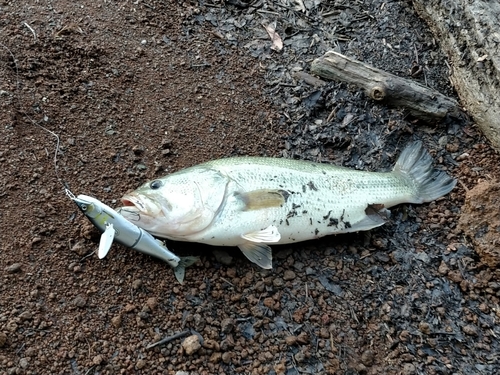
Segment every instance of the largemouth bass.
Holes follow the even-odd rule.
[[[389,214],[388,208],[403,203],[420,203],[432,201],[450,192],[457,181],[432,167],[432,158],[419,141],[411,144],[403,151],[391,172],[366,172],[332,165],[285,159],[257,157],[236,157],[211,161],[188,168],[147,183],[122,198],[123,207],[120,212],[124,217],[155,236],[178,241],[188,241],[220,246],[238,246],[249,260],[266,269],[272,268],[272,253],[268,244],[283,244],[308,240],[328,235],[369,230],[384,224]]]

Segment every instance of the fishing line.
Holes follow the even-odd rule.
[[[75,197],[71,192],[67,183],[60,176],[58,169],[58,155],[60,152],[60,138],[58,134],[33,120],[22,108],[22,104],[20,99],[17,95],[16,97],[18,104],[17,110],[31,122],[35,126],[40,128],[55,138],[56,142],[53,161],[55,175],[57,180],[63,185],[66,195]],[[10,55],[14,64],[15,73],[16,81],[16,89],[18,93],[21,90],[19,74],[19,70],[15,56],[12,52],[7,46],[0,42],[0,46],[2,46]]]

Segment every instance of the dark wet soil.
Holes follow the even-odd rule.
[[[179,374],[497,374],[499,369],[500,272],[476,253],[476,243],[458,223],[467,190],[500,179],[500,159],[469,120],[424,123],[407,116],[403,110],[375,103],[358,89],[336,81],[313,86],[301,79],[315,58],[332,49],[397,75],[415,80],[453,97],[446,57],[408,2],[311,0],[204,1],[23,1],[0,1],[0,177],[0,374],[112,374],[116,373]],[[274,248],[274,269],[265,272],[246,260],[238,250],[187,243],[167,243],[179,255],[200,255],[200,262],[187,270],[185,285],[178,284],[171,269],[160,261],[115,244],[104,261],[96,257],[98,234],[64,193],[63,180],[75,194],[89,194],[114,207],[124,193],[157,176],[215,158],[239,155],[254,155],[308,159],[371,171],[390,170],[403,146],[420,138],[441,167],[460,181],[448,196],[426,205],[403,205],[394,209],[390,223],[375,230]],[[283,51],[276,52],[264,25],[273,27],[283,40]],[[149,349],[149,344],[183,332],[192,338],[181,337]],[[416,65],[422,68],[420,76],[412,77]],[[60,142],[56,155],[56,133]]]

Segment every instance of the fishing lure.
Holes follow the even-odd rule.
[[[66,193],[85,215],[96,228],[102,233],[99,245],[98,256],[101,259],[107,255],[114,241],[115,241],[125,246],[160,259],[166,262],[173,268],[176,279],[181,283],[183,283],[185,272],[185,268],[196,262],[197,257],[185,257],[181,258],[173,253],[165,246],[163,242],[153,237],[151,234],[127,220],[115,210],[95,198],[85,195],[80,195],[76,196],[66,188]]]

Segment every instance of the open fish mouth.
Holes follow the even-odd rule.
[[[129,208],[133,207],[142,212],[146,211],[146,207],[144,203],[138,198],[130,195],[127,195],[120,199],[124,207],[129,207]]]
[[[162,208],[160,204],[155,200],[149,197],[141,194],[136,195],[132,193],[126,195],[121,198],[121,201],[123,205],[123,208],[131,212],[142,213],[140,214],[151,216],[156,216],[162,214]]]

